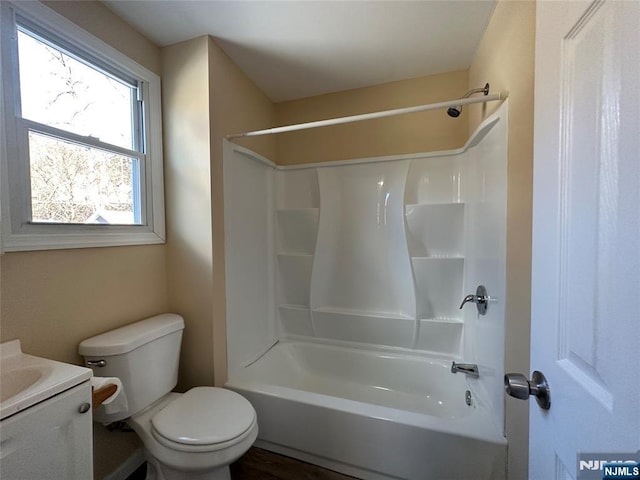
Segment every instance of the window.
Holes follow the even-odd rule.
[[[1,44],[3,123],[2,200],[3,244],[5,251],[157,243],[164,242],[164,226],[159,77],[42,5],[30,2],[11,4],[4,2],[1,8],[2,33]]]

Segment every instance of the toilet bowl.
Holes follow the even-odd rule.
[[[183,394],[171,392],[177,382],[178,361],[184,320],[179,316],[174,314],[163,314],[84,340],[79,347],[79,352],[96,376],[120,377],[127,400],[127,408],[115,413],[107,413],[99,408],[94,411],[94,419],[103,423],[125,420],[142,440],[147,461],[147,480],[230,480],[229,464],[244,454],[256,440],[258,433],[257,415],[253,407],[243,396],[229,390],[213,387],[194,387]]]
[[[211,387],[195,387],[184,394],[170,393],[145,411],[131,417],[127,422],[143,441],[148,464],[148,472],[147,479],[170,480],[206,480],[226,480],[230,478],[228,465],[244,454],[256,440],[258,432],[257,419],[252,406],[246,399],[228,390]]]

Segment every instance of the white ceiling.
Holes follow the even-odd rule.
[[[283,101],[337,91],[468,68],[494,8],[495,0],[339,1],[271,1],[105,0],[108,7],[161,47],[206,34],[212,35],[220,46],[247,75],[274,101]]]

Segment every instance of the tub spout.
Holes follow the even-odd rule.
[[[457,363],[454,361],[452,362],[451,371],[452,373],[456,373],[460,372],[468,375],[477,379],[479,376],[478,366],[474,364],[465,364]]]

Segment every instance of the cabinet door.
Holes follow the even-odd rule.
[[[3,480],[35,479],[44,480],[85,480],[93,478],[92,444],[92,412],[80,413],[80,406],[85,403],[91,404],[91,392],[90,381],[84,383],[2,421],[0,431],[0,475]]]

